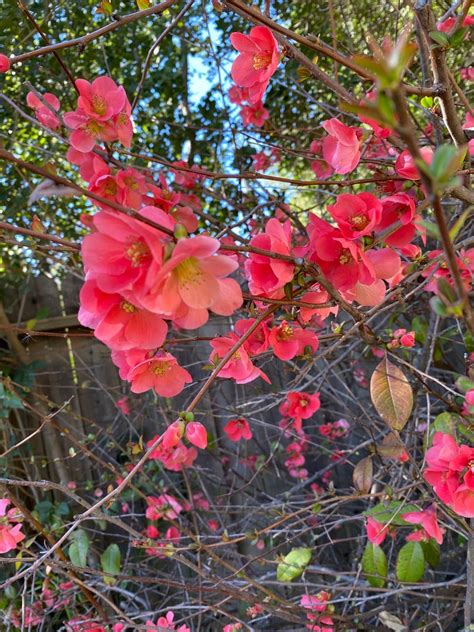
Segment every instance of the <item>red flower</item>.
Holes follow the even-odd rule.
[[[234,81],[239,87],[248,88],[248,99],[250,103],[255,103],[262,99],[271,77],[277,68],[279,61],[278,43],[269,28],[263,26],[257,26],[252,28],[249,35],[236,32],[232,33],[230,37],[232,44],[240,53],[232,65],[231,74]]]
[[[319,347],[319,342],[315,333],[309,330],[294,325],[290,325],[287,321],[283,321],[280,325],[271,329],[270,336],[270,344],[275,355],[280,359],[285,361],[293,359],[296,356],[304,354],[307,346],[313,354]]]
[[[272,298],[282,298],[284,293],[283,287],[293,279],[294,271],[294,263],[256,253],[250,253],[245,265],[245,273],[248,280],[250,290],[254,295]],[[256,234],[250,242],[249,246],[287,256],[291,256],[291,243],[292,229],[289,221],[282,224],[275,218],[271,218],[266,224],[264,233]]]
[[[10,68],[10,60],[6,55],[2,54],[0,54],[0,73],[6,73]]]
[[[310,260],[318,264],[329,281],[339,290],[348,290],[354,287],[358,282],[370,286],[375,280],[375,273],[372,266],[357,243],[343,237],[342,232],[316,216],[311,214],[308,230],[310,237],[310,249],[309,256]]]
[[[424,532],[429,538],[433,538],[438,544],[442,544],[443,540],[443,535],[444,529],[441,529],[437,521],[436,514],[436,505],[432,505],[423,511],[409,512],[401,515],[402,519],[412,524],[418,524],[423,528]]]
[[[406,193],[401,192],[382,199],[382,215],[376,229],[383,230],[387,229],[398,221],[401,223],[401,227],[397,228],[384,238],[385,243],[390,246],[401,247],[410,243],[416,234],[416,226],[414,222],[416,211],[415,199]]]
[[[382,211],[382,203],[373,195],[369,193],[350,194],[342,194],[337,196],[335,204],[328,207],[328,210],[338,225],[343,236],[350,239],[354,239],[371,233],[376,225],[380,222]]]
[[[188,371],[179,365],[175,357],[165,351],[160,351],[156,355],[137,364],[129,373],[128,379],[131,383],[131,391],[135,393],[143,393],[153,388],[158,395],[165,397],[172,397],[180,393],[184,388],[185,384],[192,382],[192,378]]]
[[[395,172],[401,177],[412,180],[420,180],[420,174],[415,164],[412,156],[408,150],[404,150],[399,155],[395,163]],[[423,159],[428,165],[431,164],[433,157],[433,149],[430,147],[421,147],[420,152]]]
[[[260,377],[270,384],[269,379],[263,371],[254,365],[247,352],[242,345],[233,355],[219,372],[219,377],[224,378],[233,378],[237,384],[244,384],[252,381]],[[239,339],[233,332],[225,336],[214,338],[210,343],[213,349],[210,356],[210,360],[213,364],[217,364],[224,358]]]
[[[264,123],[270,116],[269,111],[264,107],[262,102],[259,101],[254,104],[249,105],[242,107],[240,111],[240,115],[242,119],[243,126],[246,127],[249,125],[254,125],[257,127],[261,127]]]
[[[51,93],[46,93],[42,95],[42,99],[51,107],[47,107],[33,92],[29,92],[26,99],[28,106],[35,110],[35,117],[46,127],[53,130],[57,129],[61,124],[59,117],[54,113],[60,109],[59,99]]]
[[[250,426],[247,420],[243,418],[239,418],[234,420],[229,421],[224,428],[224,431],[227,435],[230,440],[234,442],[239,442],[242,438],[248,440],[252,439],[252,434]]]
[[[207,432],[205,428],[201,423],[197,422],[191,422],[187,424],[185,434],[186,437],[190,443],[201,449],[205,449],[207,446]]]
[[[349,127],[345,125],[335,118],[322,122],[322,126],[329,135],[322,139],[323,157],[326,162],[339,174],[346,174],[354,170],[358,165],[360,158],[360,143],[358,129]]]

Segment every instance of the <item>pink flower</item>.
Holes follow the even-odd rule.
[[[435,432],[432,447],[426,452],[426,461],[428,466],[423,473],[424,477],[433,487],[436,493],[442,501],[452,506],[455,511],[466,517],[474,517],[469,515],[474,509],[474,496],[471,492],[474,488],[474,482],[472,472],[472,464],[474,460],[474,449],[465,445],[458,445],[453,437],[447,433]]]
[[[450,33],[454,26],[456,22],[456,17],[449,17],[442,22],[438,22],[437,27],[438,30],[445,33]],[[462,25],[464,27],[471,27],[474,23],[474,16],[469,16],[469,15],[464,18]]]
[[[312,354],[319,348],[319,342],[315,333],[307,329],[303,329],[297,326],[291,325],[286,321],[282,321],[280,325],[271,329],[270,336],[270,344],[275,355],[280,359],[285,361],[293,359],[295,356],[302,355],[306,352],[306,347],[310,348]]]
[[[234,442],[239,442],[242,438],[248,440],[252,439],[253,435],[249,424],[247,420],[243,418],[238,418],[230,421],[225,425],[224,430],[230,440]]]
[[[469,112],[466,115],[466,116],[465,120],[462,126],[463,129],[468,130],[474,129],[474,115]]]
[[[149,287],[155,284],[162,266],[165,243],[169,240],[164,233],[126,215],[104,212],[99,212],[94,217],[95,232],[85,237],[82,246],[82,252],[85,268],[94,278],[102,291],[110,293],[128,291],[138,300],[141,294],[146,293]],[[155,216],[162,226],[172,229],[172,224],[167,214],[158,209],[154,209]],[[144,207],[149,209],[154,207]]]
[[[61,124],[59,117],[54,113],[60,109],[60,104],[59,100],[56,96],[49,92],[42,95],[42,99],[51,107],[48,107],[37,97],[35,93],[30,91],[27,95],[27,99],[26,99],[28,106],[35,110],[35,117],[46,127],[53,130],[57,129]]]
[[[112,350],[111,357],[114,364],[118,367],[120,379],[128,380],[131,372],[134,367],[145,360],[150,358],[153,354],[151,352],[141,349],[132,349],[125,351]]]
[[[208,441],[207,438],[207,432],[205,428],[201,423],[195,422],[191,422],[187,424],[185,434],[186,437],[190,443],[201,449],[206,449]]]
[[[398,247],[404,246],[410,243],[416,234],[416,226],[414,222],[416,211],[416,207],[415,200],[406,193],[402,192],[382,199],[382,216],[377,227],[378,230],[385,230],[394,224],[399,221],[402,225],[385,237],[384,240],[387,245]]]
[[[251,252],[248,259],[245,263],[245,273],[249,283],[249,288],[253,295],[273,298],[282,298],[284,294],[283,287],[293,279],[294,271],[294,263]],[[257,234],[250,240],[250,246],[277,254],[291,256],[291,240],[292,232],[289,220],[282,225],[276,218],[270,218],[266,224],[264,233]]]
[[[327,608],[327,603],[331,596],[327,591],[320,591],[316,596],[308,595],[303,595],[300,601],[300,605],[311,612],[307,612],[307,618],[309,622],[305,627],[312,632],[334,632],[333,619],[326,614]]]
[[[257,26],[252,28],[249,35],[236,32],[232,33],[230,38],[233,46],[240,53],[233,63],[231,71],[232,78],[237,85],[248,89],[248,99],[250,103],[254,103],[262,99],[271,77],[277,68],[279,61],[278,43],[269,28],[263,26]]]
[[[128,399],[127,397],[123,397],[119,399],[116,402],[117,407],[121,410],[122,413],[126,415],[129,414],[130,410]]]
[[[99,121],[107,121],[120,112],[125,106],[127,98],[123,87],[119,87],[110,77],[104,76],[95,79],[92,84],[82,78],[75,81],[76,86],[79,91],[78,106],[86,116]]]
[[[406,332],[406,330],[397,330],[394,334],[394,336],[399,338],[401,346],[405,347],[410,348],[415,346],[415,331]]]
[[[352,128],[345,125],[336,118],[322,122],[322,126],[329,135],[322,139],[323,158],[334,170],[337,174],[346,174],[354,170],[357,166],[360,160],[360,142],[357,128]]]
[[[460,76],[462,80],[467,81],[474,81],[474,67],[470,67],[466,68],[462,68],[460,71]]]
[[[106,121],[100,121],[88,117],[81,110],[70,112],[66,112],[63,117],[64,122],[67,127],[73,130],[69,138],[72,147],[81,152],[91,152],[97,141],[100,140],[107,142],[113,142],[116,138],[116,133],[112,124]]]
[[[258,326],[244,343],[243,347],[250,356],[260,354],[266,351],[269,347],[269,337],[270,331],[266,322],[262,322]],[[256,318],[251,318],[249,319],[241,319],[236,322],[234,326],[235,333],[241,338],[255,322]]]
[[[395,163],[395,172],[401,177],[412,180],[420,180],[420,174],[415,164],[412,156],[408,150],[404,150],[399,155]],[[433,157],[433,149],[430,147],[421,147],[420,152],[421,156],[428,165],[431,164]]]
[[[268,110],[264,107],[262,101],[258,101],[251,105],[243,106],[240,111],[240,115],[242,120],[243,126],[246,127],[249,125],[253,125],[257,127],[263,126],[264,122],[268,119],[270,115]]]
[[[129,208],[139,209],[142,204],[143,197],[147,191],[147,185],[145,176],[134,169],[130,167],[124,170],[121,170],[117,173],[116,182],[118,188],[117,197],[119,204]]]
[[[301,307],[299,316],[301,321],[304,323],[308,323],[315,314],[317,315],[320,320],[325,320],[331,313],[337,316],[338,310],[338,306],[318,308],[316,305],[330,302],[330,298],[328,292],[318,285],[317,283],[310,291],[301,296],[301,302],[316,304],[314,308],[308,307]]]
[[[167,470],[178,472],[190,467],[193,463],[197,456],[197,452],[195,448],[187,448],[179,438],[178,439],[177,443],[173,443],[173,446],[168,448],[163,445],[164,441],[153,450],[150,456],[151,459],[160,461]],[[147,448],[150,448],[158,437],[155,437],[147,442]],[[167,433],[169,429],[164,433],[167,434]]]
[[[289,417],[300,422],[303,419],[309,419],[312,415],[320,409],[320,394],[316,393],[312,395],[305,392],[288,392],[286,400],[280,405],[279,412],[283,415]]]
[[[219,315],[228,316],[241,306],[243,301],[240,285],[234,279],[224,278],[237,269],[238,263],[230,257],[216,253],[220,246],[219,240],[205,236],[198,236],[187,239],[180,239],[167,260],[153,279],[153,286],[147,292],[140,295],[140,300],[143,306],[154,312],[164,314],[167,318],[171,318],[177,326],[189,329],[197,328],[206,323],[209,317],[209,310]]]
[[[158,519],[172,520],[176,519],[183,509],[182,505],[179,502],[174,496],[165,493],[160,495],[159,497],[153,496],[147,496],[146,501],[148,506],[146,512],[146,517],[150,520],[160,520]]]
[[[18,543],[25,539],[25,535],[21,531],[22,525],[19,523],[12,526],[12,522],[18,522],[19,517],[16,514],[15,508],[7,512],[7,508],[10,503],[9,499],[5,498],[0,500],[0,554],[6,553],[12,550],[16,549]]]
[[[185,427],[185,423],[181,420],[177,420],[170,425],[162,435],[162,440],[161,445],[166,449],[168,449],[176,446],[184,435]]]
[[[252,166],[256,171],[260,171],[262,172],[266,170],[270,167],[270,158],[265,152],[261,151],[251,155],[253,162]]]
[[[453,494],[452,507],[455,512],[459,515],[468,518],[474,518],[474,486],[472,484],[463,484],[457,487]]]
[[[175,183],[185,188],[190,189],[194,188],[198,182],[200,182],[205,176],[205,171],[197,165],[190,165],[185,161],[176,161],[172,163],[176,168],[171,170],[175,177]],[[179,169],[180,166],[183,169]]]
[[[380,222],[382,211],[382,203],[372,194],[363,192],[358,194],[341,194],[337,196],[335,204],[328,207],[328,210],[333,218],[337,223],[344,237],[351,239],[355,239],[373,232],[375,226]]]
[[[357,243],[343,237],[341,231],[314,215],[311,215],[308,229],[310,237],[310,246],[309,259],[319,265],[324,274],[335,287],[340,290],[348,290],[353,288],[358,282],[365,285],[371,285],[375,280],[375,273],[371,264]]]
[[[131,391],[135,393],[143,393],[153,388],[158,395],[165,397],[173,397],[180,393],[184,388],[186,383],[192,383],[192,378],[188,371],[179,365],[175,357],[168,353],[160,350],[156,355],[149,359],[143,361],[137,365],[130,371],[128,379],[131,383]]]
[[[10,68],[10,60],[6,55],[2,54],[0,54],[0,73],[7,73]]]
[[[419,525],[423,528],[428,537],[433,538],[438,544],[442,544],[443,540],[443,535],[444,529],[441,529],[437,521],[436,514],[436,505],[430,505],[427,509],[423,511],[409,512],[401,515],[401,518],[407,522]]]
[[[270,384],[270,381],[263,371],[254,365],[245,348],[240,347],[219,372],[219,377],[224,378],[231,378],[235,380],[237,384],[243,384],[248,383],[260,377]],[[218,337],[213,339],[210,344],[213,349],[210,356],[210,360],[215,366],[225,357],[234,346],[239,339],[234,333],[230,333],[226,336]]]
[[[85,282],[80,293],[80,301],[81,305],[78,316],[80,324],[95,328],[94,335],[111,349],[122,350],[129,350],[134,348],[147,349],[160,348],[166,338],[167,326],[164,320],[159,316],[138,307],[125,299],[119,293],[107,294],[102,292],[93,278],[89,278]]]
[[[110,142],[118,139],[126,147],[130,146],[133,129],[130,116],[131,112],[131,107],[123,87],[118,87],[110,77],[99,77],[91,83],[83,79],[76,80],[76,85],[79,91],[78,101],[76,111],[64,113],[64,121],[67,127],[73,130],[69,139],[72,146],[77,150],[83,152],[91,152],[97,140]]]
[[[319,157],[318,159],[311,161],[310,166],[313,171],[318,179],[326,179],[332,175],[333,175],[334,171],[333,167],[320,157],[322,153],[323,144],[322,140],[313,140],[310,145],[309,151]]]
[[[89,182],[95,176],[94,162],[98,157],[92,152],[82,152],[70,146],[66,154],[66,159],[73,164],[79,166],[79,172],[81,176],[85,181]]]
[[[228,90],[228,94],[230,102],[235,104],[242,105],[243,103],[248,101],[249,96],[247,88],[242,88],[236,85],[234,85]]]
[[[374,518],[369,516],[367,520],[366,528],[367,532],[367,536],[369,540],[372,544],[379,545],[383,542],[389,531],[388,527],[382,523],[378,522]]]

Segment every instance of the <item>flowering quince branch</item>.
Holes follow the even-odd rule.
[[[73,445],[62,465],[79,452],[94,456],[96,438],[107,437],[107,459],[97,457],[112,481],[91,503],[75,493],[75,478],[63,486],[26,480],[24,486],[63,493],[82,508],[70,521],[43,523],[41,502],[31,511],[18,499],[25,525],[8,509],[9,498],[0,499],[0,552],[28,554],[32,562],[3,577],[0,588],[11,594],[17,581],[42,575],[42,597],[21,613],[12,605],[7,624],[37,626],[49,607],[70,632],[121,632],[149,615],[120,609],[110,596],[135,585],[184,590],[185,623],[178,625],[174,610],[160,610],[141,627],[189,632],[187,614],[196,606],[198,627],[209,625],[208,608],[224,632],[242,629],[243,616],[230,613],[246,588],[253,588],[245,618],[277,628],[284,620],[313,631],[331,632],[345,625],[385,625],[391,616],[404,629],[406,614],[392,615],[394,604],[409,598],[411,586],[440,564],[440,549],[454,534],[473,537],[463,518],[474,519],[473,437],[474,399],[473,311],[469,301],[474,265],[473,238],[457,239],[469,230],[468,211],[458,202],[470,200],[466,134],[474,127],[470,108],[463,123],[455,101],[466,103],[447,64],[449,52],[469,37],[469,3],[437,25],[429,2],[416,2],[417,38],[424,37],[423,80],[431,68],[433,86],[408,86],[403,80],[416,52],[409,25],[394,44],[367,36],[373,57],[349,57],[336,50],[338,29],[330,2],[333,48],[316,38],[300,35],[271,19],[271,2],[263,12],[238,0],[214,2],[215,11],[230,10],[253,24],[248,30],[230,33],[228,49],[233,55],[228,94],[231,116],[242,121],[231,129],[262,145],[250,154],[254,171],[229,168],[211,171],[194,164],[196,137],[190,138],[190,160],[167,161],[150,155],[140,98],[153,71],[152,56],[165,37],[198,9],[192,0],[180,9],[148,50],[132,106],[124,86],[105,74],[75,80],[75,108],[65,111],[57,95],[31,85],[25,101],[46,138],[68,144],[66,159],[84,186],[18,157],[22,145],[0,150],[1,160],[49,181],[34,189],[33,202],[61,191],[84,196],[89,205],[80,218],[86,233],[81,244],[48,233],[49,216],[35,217],[29,229],[1,221],[0,229],[51,242],[51,252],[38,246],[32,256],[60,262],[79,250],[84,271],[78,319],[108,349],[122,381],[119,392],[99,384],[133,431],[125,450],[109,426],[86,440],[64,422],[69,402],[46,417],[24,399],[21,380],[8,365],[0,383],[0,409],[35,411],[43,421],[39,428],[3,451],[6,456],[42,435],[45,419]],[[290,133],[276,124],[274,75],[281,76],[296,61],[300,66],[295,75],[317,81],[318,87],[344,102],[322,104],[327,117],[317,121],[305,148],[289,141]],[[72,78],[57,51],[86,45],[120,27],[170,8],[172,0],[144,9],[139,10],[82,37],[53,44],[10,58],[0,54],[0,72],[52,52]],[[133,539],[125,561],[115,540],[100,556],[100,569],[90,586],[79,577],[95,573],[88,567],[90,520],[110,522]],[[76,617],[56,613],[50,590],[51,572],[63,568],[94,610],[75,600]],[[331,544],[360,542],[362,522],[368,539],[361,559],[354,559],[350,573],[311,562]],[[134,413],[138,401],[172,423],[145,442]],[[454,386],[443,383],[437,372],[454,373],[444,338],[466,349],[466,369]],[[197,362],[183,362],[180,346],[208,343],[208,375],[199,383]],[[263,182],[316,187],[310,204],[291,197],[292,189],[267,192]],[[35,328],[12,327],[4,314],[8,342],[26,369],[30,358],[15,334]],[[362,98],[350,91],[340,67],[372,83],[372,89]],[[205,397],[215,399],[225,424],[213,432],[211,415],[199,410]],[[286,167],[289,159],[302,160],[317,180],[287,177],[302,171]],[[186,586],[165,570],[174,564],[197,577]],[[274,466],[279,490],[272,496],[259,481]],[[427,404],[423,410],[404,371],[422,385]],[[367,613],[359,604],[383,597],[386,610]],[[456,583],[448,566],[436,571],[441,580],[426,587]],[[21,2],[25,16],[46,43],[47,32]],[[135,133],[143,135],[144,154],[130,151]],[[322,55],[323,63],[307,58],[292,42]],[[369,385],[362,358],[377,359]],[[435,315],[426,326],[419,315],[426,311],[427,294]],[[458,213],[450,225],[445,216],[450,195]],[[1,491],[24,485],[6,477],[0,481]],[[309,94],[297,79],[290,98]],[[188,47],[183,48],[182,63],[188,89]],[[218,475],[208,476],[210,459],[220,462]],[[120,468],[108,460],[115,448],[121,452]],[[229,535],[223,505],[236,521]],[[126,573],[132,558],[140,570],[135,578]],[[424,96],[416,111],[406,94]],[[444,132],[458,147],[438,146]],[[143,570],[156,562],[160,572],[149,578]],[[111,2],[101,1],[99,12],[113,14]],[[451,323],[437,341],[441,317]],[[472,605],[466,608],[465,626],[472,624]],[[432,405],[444,409],[431,424]],[[398,588],[377,595],[389,580]],[[334,61],[335,79],[322,68]],[[31,557],[39,535],[46,543]],[[263,444],[260,423],[273,443]],[[179,413],[172,398],[186,398]],[[259,552],[245,558],[244,545]],[[428,249],[437,239],[444,250]],[[351,595],[338,615],[342,596]],[[37,535],[30,542],[22,528]],[[406,485],[399,487],[401,467]],[[283,69],[284,56],[294,60]]]
[[[39,57],[68,48],[78,47],[80,49],[86,46],[91,42],[127,24],[148,16],[163,12],[171,6],[175,4],[176,0],[167,0],[157,5],[124,16],[90,33],[72,40],[67,40],[53,44],[9,58],[9,62],[11,66],[22,62],[29,59]]]

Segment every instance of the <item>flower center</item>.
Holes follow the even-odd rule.
[[[299,403],[301,407],[305,408],[308,404],[308,401],[304,399],[301,399]]]
[[[152,365],[151,369],[155,375],[159,376],[159,377],[163,376],[169,372],[171,368],[171,362],[169,361],[164,360],[162,361],[157,361]]]
[[[124,112],[120,112],[122,113],[119,113],[116,120],[116,124],[122,126],[127,124],[128,120],[127,114]]]
[[[91,120],[85,125],[85,129],[86,133],[94,138],[97,138],[100,134],[102,130],[102,125],[96,121],[95,120]]]
[[[189,257],[182,262],[174,269],[178,279],[178,283],[181,287],[185,287],[193,283],[198,282],[202,276],[202,271],[199,265],[198,260],[194,257]]]
[[[121,302],[120,306],[122,310],[126,312],[131,314],[132,313],[138,312],[138,309],[132,304],[124,300],[124,301]]]
[[[142,241],[138,241],[132,243],[126,251],[126,255],[131,261],[134,268],[140,265],[144,259],[148,257],[150,253],[147,245]]]
[[[352,226],[358,230],[362,230],[366,228],[369,223],[367,216],[361,215],[356,215],[352,217],[351,222]]]
[[[124,178],[124,182],[126,186],[133,190],[137,190],[138,188],[138,184],[136,180],[133,176],[127,176]]]
[[[339,257],[339,262],[342,266],[348,263],[352,260],[352,256],[349,250],[350,249],[343,249]]]
[[[259,70],[267,68],[270,65],[272,56],[271,53],[265,53],[257,53],[253,58],[253,67],[255,70]]]
[[[112,178],[108,178],[106,184],[104,188],[104,193],[107,195],[111,196],[115,196],[117,191],[117,186],[115,180]]]
[[[279,340],[284,341],[289,339],[293,334],[293,329],[290,325],[285,325],[281,327],[279,332],[278,335]]]
[[[107,104],[105,98],[101,96],[97,95],[93,95],[92,100],[92,107],[95,113],[96,113],[101,116],[105,115],[107,111]]]

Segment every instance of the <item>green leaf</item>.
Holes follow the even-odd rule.
[[[423,577],[425,570],[425,559],[422,547],[420,543],[411,541],[406,543],[399,551],[396,567],[396,575],[399,581],[404,582],[417,582]]]
[[[433,97],[427,96],[426,96],[421,99],[420,103],[422,106],[423,107],[427,109],[431,109],[432,108],[434,104],[434,100]]]
[[[469,30],[466,26],[457,30],[453,33],[449,35],[449,43],[450,47],[455,47],[459,45],[464,41],[465,37]]]
[[[456,437],[456,429],[459,423],[462,421],[460,416],[454,413],[446,411],[437,415],[433,423],[432,433],[439,432],[452,435],[454,437]]]
[[[386,504],[381,503],[363,512],[363,516],[372,517],[379,522],[385,524],[390,524],[396,526],[406,526],[408,523],[400,515],[410,512],[419,511],[415,505],[398,501],[391,501],[390,503]]]
[[[431,39],[438,44],[446,48],[449,44],[449,40],[448,36],[444,33],[439,31],[430,31],[429,34]]]
[[[468,377],[464,376],[460,376],[456,381],[456,387],[461,391],[465,393],[472,389],[474,389],[474,381]]]
[[[381,547],[370,542],[368,542],[364,551],[362,559],[362,569],[367,580],[372,586],[380,588],[385,585],[387,573],[387,560],[384,552]]]
[[[116,575],[120,572],[121,562],[121,553],[118,544],[110,544],[107,548],[102,554],[100,558],[102,570],[110,575]],[[110,585],[116,582],[112,577],[104,577],[105,583]]]
[[[86,531],[82,529],[78,529],[72,534],[73,541],[69,547],[68,554],[71,561],[75,566],[85,567],[87,563],[87,555],[89,547],[89,539]]]
[[[445,179],[447,175],[452,176],[461,167],[465,157],[467,149],[467,146],[457,147],[450,145],[442,145],[437,148],[433,157],[430,167],[431,174],[438,179],[442,178]]]
[[[312,553],[310,548],[296,548],[289,552],[278,565],[277,570],[277,580],[283,582],[290,582],[300,576],[310,561]]]
[[[430,539],[425,542],[421,542],[422,547],[425,560],[432,568],[436,568],[438,566],[440,558],[440,548],[437,542],[432,539]]]
[[[474,206],[470,206],[463,212],[449,231],[449,234],[452,241],[454,241],[459,232],[465,223],[466,219],[471,215]]]

